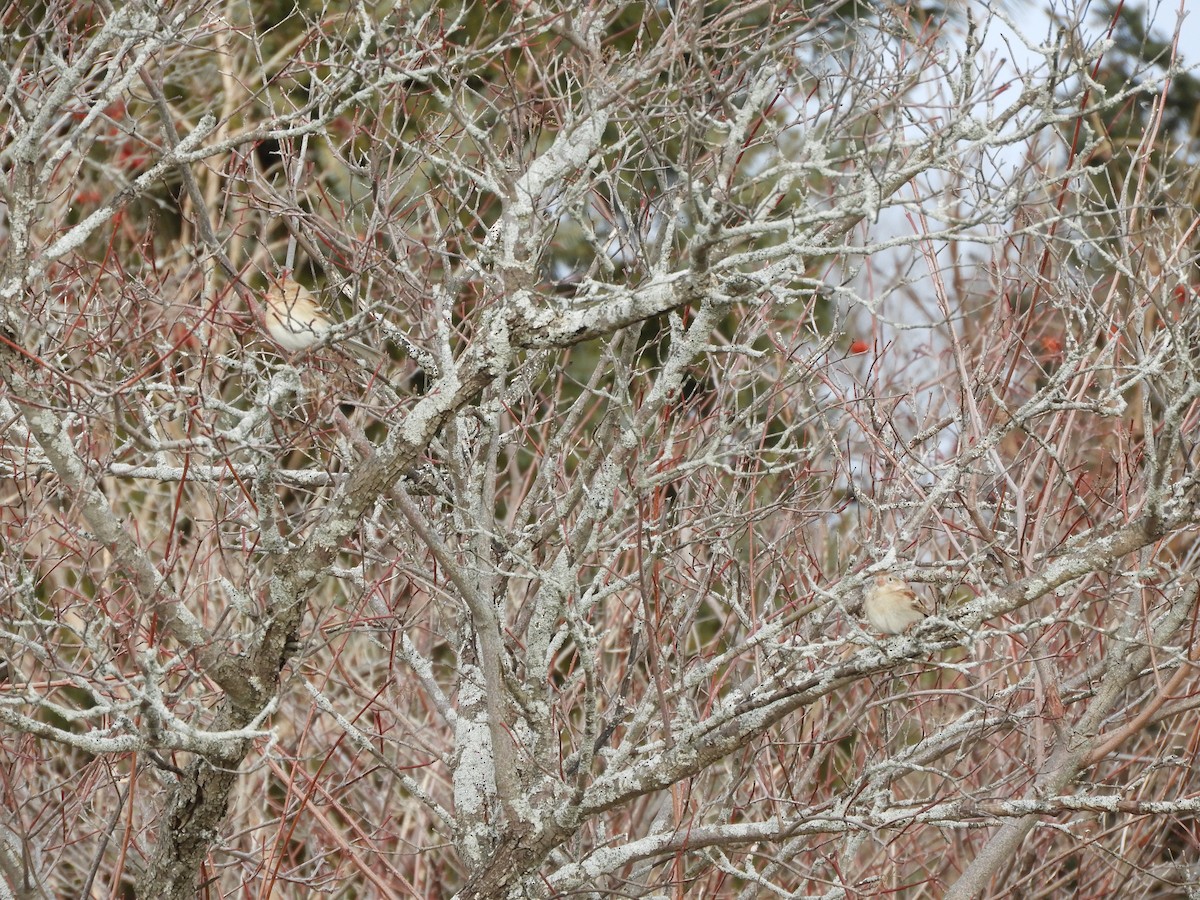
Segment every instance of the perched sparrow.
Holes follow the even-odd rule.
[[[921,601],[905,581],[893,575],[877,575],[865,591],[863,609],[868,622],[877,630],[885,634],[900,634],[926,617],[927,613]]]
[[[270,287],[263,296],[265,306],[264,317],[267,330],[274,341],[285,350],[294,352],[306,349],[324,337],[332,327],[333,320],[307,289],[289,277],[284,277]],[[354,355],[376,364],[382,357],[381,352],[354,340],[345,340],[338,343]]]

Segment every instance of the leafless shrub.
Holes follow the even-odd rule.
[[[834,4],[348,4],[281,12],[256,5],[135,0],[116,9],[83,3],[12,4],[2,19],[5,236],[1,289],[2,448],[0,788],[11,815],[0,833],[0,871],[18,896],[242,896],[885,895],[1163,896],[1196,880],[1194,756],[1197,352],[1193,218],[1156,214],[1170,178],[1148,163],[1169,138],[1149,130],[1111,203],[1093,177],[1109,171],[1085,125],[1135,99],[1161,102],[1165,81],[1095,91],[1091,74],[1103,50],[1072,36],[1022,44],[1002,13],[949,25],[898,7],[854,22]],[[341,324],[309,351],[288,355],[265,339],[259,296],[281,270],[321,293]],[[885,641],[856,616],[862,585],[885,569],[907,578],[938,610],[909,633]],[[344,349],[350,336],[388,350],[383,364],[366,368]]]

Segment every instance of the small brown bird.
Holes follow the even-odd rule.
[[[333,320],[307,289],[289,277],[283,277],[263,294],[265,326],[272,339],[281,347],[290,352],[305,350],[324,338],[333,326]],[[381,352],[353,339],[338,341],[339,346],[356,356],[374,364],[382,359]]]
[[[924,605],[907,583],[895,575],[877,575],[865,592],[863,607],[867,620],[876,630],[885,634],[901,634],[928,615]]]

